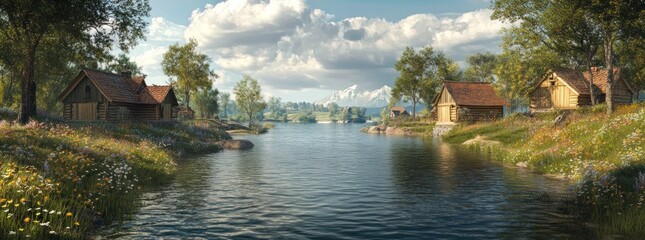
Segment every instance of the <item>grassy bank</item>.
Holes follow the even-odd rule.
[[[604,112],[604,106],[598,106],[577,110],[568,115],[561,124],[555,125],[553,120],[562,113],[539,114],[535,116],[513,115],[497,122],[483,123],[457,127],[443,137],[444,141],[459,144],[479,136],[487,140],[499,141],[499,144],[473,145],[479,150],[484,150],[494,155],[495,158],[511,164],[524,166],[545,174],[575,180],[575,209],[581,215],[592,221],[601,235],[631,238],[645,238],[645,232],[645,179],[645,106],[641,104],[619,107],[611,117],[607,117]]]
[[[136,209],[139,190],[153,185],[162,184],[170,178],[175,170],[175,162],[180,155],[204,153],[218,151],[219,147],[213,142],[228,136],[220,130],[185,124],[162,127],[154,127],[142,124],[125,125],[107,124],[66,124],[53,118],[43,118],[23,126],[14,124],[9,121],[16,118],[15,112],[4,109],[0,109],[0,199],[0,239],[19,239],[28,237],[36,239],[75,239],[87,237],[89,233],[107,222],[119,219]]]

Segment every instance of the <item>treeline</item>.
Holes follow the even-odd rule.
[[[493,10],[492,19],[510,23],[511,26],[503,30],[502,52],[498,54],[487,52],[475,54],[467,58],[468,67],[464,70],[442,52],[434,50],[431,46],[418,50],[408,47],[402,53],[394,68],[400,73],[393,88],[391,106],[400,101],[410,102],[413,106],[412,116],[416,114],[416,106],[419,102],[430,104],[444,80],[463,81],[492,82],[499,94],[509,100],[513,108],[528,105],[528,93],[545,75],[547,71],[564,68],[593,73],[591,69],[596,66],[602,66],[610,72],[606,84],[606,101],[608,114],[612,111],[612,85],[615,80],[614,69],[619,68],[620,77],[641,89],[645,84],[645,39],[645,2],[624,0],[606,1],[562,0],[497,0],[490,3]],[[590,93],[593,105],[597,93],[592,90]]]

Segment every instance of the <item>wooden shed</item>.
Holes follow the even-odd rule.
[[[444,81],[440,92],[435,97],[433,103],[433,109],[436,110],[438,124],[453,124],[459,121],[473,122],[477,121],[498,119],[503,117],[503,107],[509,105],[508,101],[498,96],[491,83],[471,82],[460,82]]]
[[[407,116],[411,116],[410,115],[404,107],[399,106],[395,106],[390,109],[390,113],[389,118],[391,119],[395,119],[399,117]]]
[[[591,106],[589,71],[585,71],[581,73],[575,70],[569,69],[561,69],[559,70],[549,71],[542,80],[537,83],[535,87],[530,93],[530,111],[535,112],[555,110],[559,109],[564,110],[568,110],[575,109],[582,106]],[[637,93],[628,82],[623,79],[620,75],[620,69],[614,69],[613,102],[619,104],[630,104],[637,95]],[[601,70],[597,68],[593,68],[593,88],[597,102],[601,103],[605,101],[606,95],[606,88],[608,69]]]
[[[63,117],[67,120],[82,121],[147,121],[170,120],[176,119],[178,102],[172,86],[146,86],[145,77],[132,77],[130,73],[115,74],[96,70],[83,69],[61,94],[59,98],[64,107]]]

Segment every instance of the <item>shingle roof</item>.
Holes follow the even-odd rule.
[[[560,69],[553,72],[561,79],[574,89],[574,90],[580,94],[589,94],[590,79],[588,71],[583,71],[581,75],[577,70],[568,69]],[[602,69],[598,70],[594,70],[593,75],[593,84],[595,92],[605,94],[606,92],[606,85],[607,81],[608,69]],[[614,68],[614,81],[620,80],[621,73],[620,68]]]
[[[83,69],[79,75],[79,77],[83,75],[83,74],[90,79],[107,99],[114,102],[141,104],[159,104],[166,98],[172,87],[170,86],[147,86],[145,83],[145,77],[128,77],[118,74],[95,70],[89,69]],[[77,77],[77,81],[71,83],[59,99],[63,99],[71,91],[74,84],[82,79]]]
[[[457,105],[472,106],[502,106],[509,105],[508,101],[498,96],[491,83],[471,82],[458,82],[444,81],[444,86],[454,100]]]

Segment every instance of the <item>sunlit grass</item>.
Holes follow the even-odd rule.
[[[177,157],[182,154],[197,154],[220,150],[214,142],[226,136],[221,131],[194,124],[178,124],[173,126],[157,127],[142,124],[126,125],[106,124],[64,124],[59,121],[33,121],[23,127],[6,121],[16,116],[8,110],[2,109],[0,115],[0,145],[0,239],[20,238],[47,239],[53,238],[72,239],[86,238],[88,233],[105,222],[117,220],[133,212],[138,206],[137,196],[142,188],[163,183],[170,179],[175,171]]]
[[[571,113],[562,125],[555,126],[553,121],[560,113],[548,113],[530,117],[514,115],[497,122],[483,123],[457,127],[443,137],[445,141],[458,144],[480,135],[489,140],[499,141],[502,145],[493,147],[487,146],[474,146],[493,154],[498,159],[513,164],[521,163],[536,171],[575,180],[576,203],[579,213],[586,214],[598,225],[597,230],[604,236],[618,235],[629,238],[645,238],[645,212],[642,207],[645,201],[645,107],[642,103],[619,107],[610,118],[605,115],[603,105],[580,109]]]

